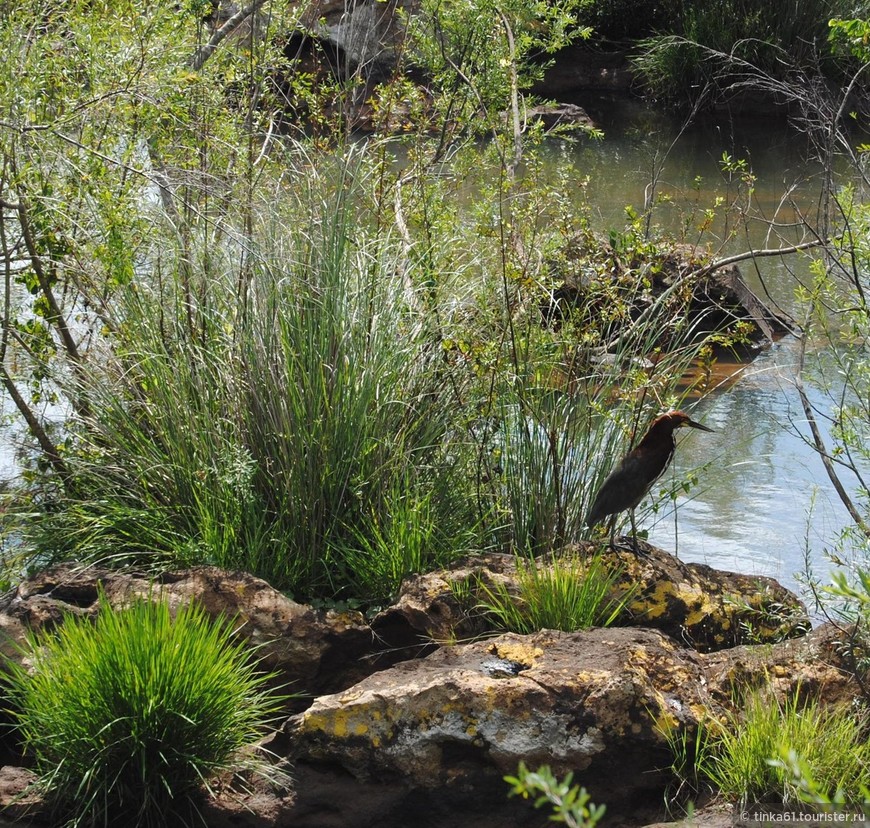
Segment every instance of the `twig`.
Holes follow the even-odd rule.
[[[223,40],[227,37],[248,17],[256,13],[267,0],[255,0],[251,4],[245,7],[231,17],[216,31],[212,35],[208,42],[198,49],[189,61],[189,66],[197,72],[211,56]]]
[[[802,377],[805,361],[806,335],[801,340],[798,368],[794,381],[813,439],[813,445],[823,464],[830,480],[841,501],[849,513],[855,524],[866,537],[870,538],[870,529],[842,484],[818,426],[814,412],[804,389]]]

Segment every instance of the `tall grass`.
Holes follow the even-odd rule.
[[[240,292],[235,271],[223,266],[191,276],[188,268],[128,294],[120,342],[92,372],[88,390],[93,416],[80,432],[75,468],[80,499],[67,499],[40,520],[40,548],[57,555],[163,565],[202,562],[252,571],[280,588],[305,596],[357,597],[373,603],[388,598],[409,572],[442,564],[467,548],[475,523],[463,481],[463,431],[456,426],[455,383],[421,317],[407,301],[399,249],[389,238],[371,236],[353,206],[353,170],[345,170],[346,177],[309,202],[309,213],[283,228],[253,263],[247,286]]]
[[[731,800],[799,802],[801,798],[799,782],[783,763],[777,761],[783,754],[792,752],[801,758],[809,772],[822,790],[842,792],[848,801],[859,802],[862,790],[870,787],[870,745],[867,741],[867,719],[851,708],[824,705],[816,698],[803,699],[798,691],[781,703],[766,691],[755,691],[747,697],[739,714],[732,714],[724,725],[708,732],[708,743],[702,753],[701,771],[721,793]]]
[[[503,582],[497,582],[491,586],[480,584],[482,607],[490,613],[498,626],[509,631],[527,634],[543,629],[561,630],[568,632],[588,629],[594,626],[608,627],[615,622],[630,599],[630,594],[616,599],[612,593],[620,575],[619,571],[609,568],[599,555],[583,559],[575,554],[547,562],[517,558],[517,594],[513,594]]]
[[[671,21],[667,31],[644,40],[635,64],[655,95],[664,97],[675,103],[691,103],[702,93],[720,95],[724,87],[733,83],[743,85],[749,76],[746,68],[751,65],[774,78],[783,79],[789,72],[814,70],[820,65],[834,68],[827,45],[828,21],[833,17],[850,17],[858,15],[853,4],[839,0],[794,0],[777,4],[754,0],[726,0],[726,2],[705,2],[686,4],[681,18]]]
[[[265,689],[270,676],[259,672],[250,651],[234,641],[231,621],[212,621],[205,611],[193,604],[180,608],[173,619],[166,603],[140,600],[127,609],[115,611],[103,600],[97,620],[68,619],[55,631],[30,637],[27,653],[32,669],[9,662],[5,686],[12,705],[11,713],[38,776],[38,786],[53,810],[54,823],[71,826],[130,825],[144,828],[198,822],[198,803],[211,777],[233,767],[246,767],[276,779],[281,775],[264,760],[241,754],[263,736],[265,726],[280,713],[281,699]]]
[[[370,160],[363,149],[307,173],[299,188],[244,240],[204,246],[194,262],[190,240],[143,263],[146,272],[118,303],[108,344],[86,365],[90,418],[77,424],[66,459],[74,475],[66,495],[42,490],[39,508],[24,528],[35,563],[71,558],[161,567],[206,563],[250,571],[300,598],[354,599],[372,607],[392,598],[407,574],[444,566],[465,552],[490,548],[532,556],[550,553],[586,535],[583,520],[593,493],[628,445],[656,413],[674,403],[676,382],[695,350],[695,337],[685,313],[692,294],[682,280],[656,297],[648,296],[654,246],[628,233],[624,245],[649,257],[612,287],[606,260],[596,293],[559,327],[546,326],[527,278],[504,278],[502,291],[492,289],[489,267],[501,259],[503,240],[482,239],[480,253],[448,255],[441,249],[458,244],[454,226],[432,222],[422,251],[371,213]]]
[[[702,316],[689,320],[687,284],[677,283],[654,298],[648,296],[634,319],[627,315],[635,296],[625,295],[611,300],[611,310],[617,305],[627,314],[609,340],[607,354],[600,346],[583,348],[578,345],[602,321],[593,301],[582,307],[558,335],[556,344],[529,350],[508,373],[515,381],[499,389],[494,410],[496,424],[491,442],[489,488],[495,512],[503,520],[494,522],[496,545],[530,556],[545,555],[588,536],[585,518],[593,498],[604,479],[656,414],[680,402],[677,385],[697,351]],[[641,271],[634,280],[638,294],[649,288]]]

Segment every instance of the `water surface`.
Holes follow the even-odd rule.
[[[703,399],[692,410],[692,416],[717,431],[714,435],[692,430],[678,433],[678,449],[669,475],[677,482],[696,470],[699,484],[673,508],[664,507],[648,526],[651,541],[687,560],[750,574],[770,575],[795,590],[807,560],[824,577],[831,568],[823,552],[850,521],[818,458],[800,435],[809,433],[793,380],[799,357],[798,341],[788,336],[766,350],[743,369],[737,381]],[[606,130],[603,142],[562,143],[551,147],[552,163],[574,157],[589,177],[588,193],[600,229],[624,227],[625,205],[643,206],[650,181],[658,175],[657,193],[671,200],[654,212],[654,223],[710,246],[718,255],[790,245],[802,240],[801,229],[793,225],[802,214],[812,218],[816,209],[820,167],[807,159],[807,141],[779,121],[754,118],[709,123],[683,131],[669,117],[629,101],[601,101],[586,106]],[[794,295],[798,281],[808,278],[809,258],[800,255],[787,258],[762,258],[741,265],[742,273],[758,292],[788,311],[798,313]],[[722,154],[746,161],[756,179],[750,206],[755,219],[728,240],[734,221],[717,218],[709,232],[698,231],[703,212],[717,196],[729,203],[739,197],[746,204],[734,177],[722,172]],[[810,401],[829,410],[820,392],[807,384]],[[775,219],[782,227],[773,233],[766,219]]]

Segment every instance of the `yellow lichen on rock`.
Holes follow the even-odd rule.
[[[543,649],[537,646],[533,646],[523,642],[501,642],[493,648],[494,654],[503,659],[521,664],[527,667],[532,667],[536,661],[544,655]]]

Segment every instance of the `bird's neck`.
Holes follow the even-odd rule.
[[[637,447],[639,449],[648,450],[652,448],[673,452],[675,448],[674,429],[672,425],[666,421],[654,422]]]

